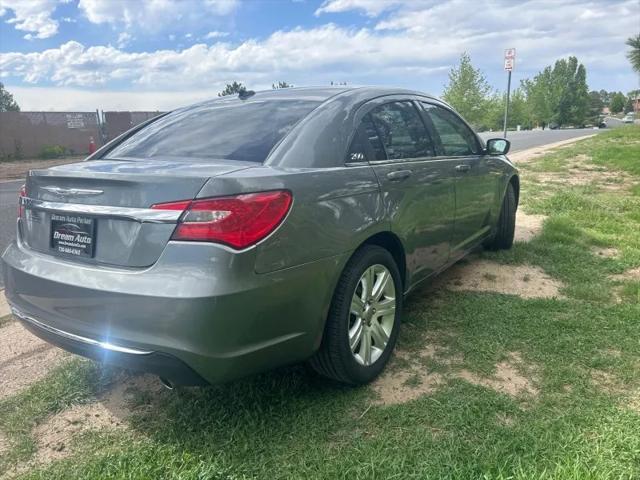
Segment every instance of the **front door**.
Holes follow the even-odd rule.
[[[452,254],[456,255],[471,248],[488,235],[497,218],[495,210],[499,171],[491,166],[490,158],[483,155],[482,148],[476,136],[466,124],[453,112],[441,106],[425,102],[420,102],[437,135],[436,140],[439,154],[453,162],[456,178],[455,188],[456,208],[452,247]]]

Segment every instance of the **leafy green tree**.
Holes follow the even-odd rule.
[[[632,67],[636,72],[640,73],[640,34],[629,38],[628,38],[625,44],[631,48],[627,53],[627,57],[631,63]]]
[[[272,85],[272,89],[279,89],[288,88],[292,88],[295,86],[292,84],[290,84],[285,81],[278,81],[277,83],[273,84]]]
[[[508,125],[511,128],[515,128],[519,125],[524,128],[532,128],[532,123],[529,109],[529,105],[525,93],[521,88],[516,88],[511,94],[509,110]]]
[[[526,96],[529,109],[532,121],[538,125],[546,125],[550,123],[552,119],[554,111],[558,102],[558,95],[552,77],[552,67],[546,67],[543,71],[538,73],[533,79],[526,79],[521,82],[521,87]]]
[[[598,93],[604,105],[604,106],[608,106],[610,104],[611,98],[614,92],[607,92],[606,90],[602,89],[598,92]]]
[[[232,83],[225,86],[224,90],[218,93],[219,98],[220,97],[237,94],[246,93],[247,89],[243,84],[235,81]]]
[[[590,91],[589,94],[589,113],[588,117],[592,123],[596,123],[600,116],[602,111],[605,104],[602,99],[600,92],[596,91]]]
[[[531,122],[528,103],[523,90],[518,88],[511,92],[510,99],[508,122],[508,128],[515,128],[519,125],[524,128],[531,126]],[[486,102],[486,113],[481,126],[482,129],[500,130],[503,128],[504,116],[504,110],[506,98],[506,92],[500,95],[496,94],[488,98]]]
[[[492,99],[492,89],[479,69],[475,69],[472,64],[470,56],[466,52],[461,55],[459,66],[451,68],[449,75],[449,83],[444,88],[443,98],[467,120],[470,124],[479,129],[486,124],[487,110]]]
[[[553,67],[547,67],[536,75],[532,80],[526,80],[522,82],[522,87],[526,94],[530,107],[533,122],[545,124],[555,123],[559,125],[572,124],[577,126],[584,124],[589,113],[590,100],[586,78],[586,68],[578,62],[577,57],[570,57],[566,59],[561,59],[556,61]]]
[[[624,94],[620,92],[618,92],[613,95],[610,105],[610,109],[612,113],[619,113],[623,111],[626,102],[626,98]]]
[[[0,112],[13,111],[20,111],[20,107],[14,99],[12,94],[6,90],[2,82],[0,82]]]
[[[566,60],[562,59],[557,61],[554,67],[555,82],[557,82],[557,87],[560,94],[558,107],[553,118],[559,125],[570,124],[577,126],[584,124],[588,113],[589,105],[588,87],[586,81],[586,70],[584,65],[578,63],[577,58],[572,56]]]

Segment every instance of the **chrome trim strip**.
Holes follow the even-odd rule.
[[[106,342],[102,342],[92,339],[74,334],[49,326],[22,312],[15,307],[11,306],[12,313],[20,319],[38,328],[59,336],[78,342],[116,352],[137,355],[147,355],[155,352],[152,351],[146,351],[125,347],[124,347]]]
[[[41,189],[57,195],[64,196],[68,195],[79,196],[89,196],[100,195],[105,192],[102,190],[90,189],[68,188],[59,187],[53,186],[43,186],[45,187],[40,187]]]
[[[54,212],[59,212],[105,217],[124,218],[144,223],[176,223],[180,216],[184,212],[177,210],[165,210],[146,208],[137,208],[112,206],[80,204],[44,201],[26,197],[20,197],[20,203],[26,207],[33,209]]]

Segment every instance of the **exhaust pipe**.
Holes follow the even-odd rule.
[[[173,390],[174,388],[174,384],[169,380],[163,377],[159,377],[159,379],[162,385],[166,388],[170,390]]]

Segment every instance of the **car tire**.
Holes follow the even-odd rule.
[[[320,348],[310,362],[315,371],[326,377],[352,385],[366,384],[378,376],[385,366],[395,346],[399,331],[403,297],[402,283],[399,270],[393,257],[386,249],[373,245],[365,245],[356,251],[343,270],[334,293]],[[393,302],[393,312],[389,311]],[[361,338],[358,343],[358,332]]]
[[[517,205],[514,187],[512,183],[509,183],[503,199],[502,205],[495,235],[484,246],[491,250],[510,249],[513,245],[515,230]]]

